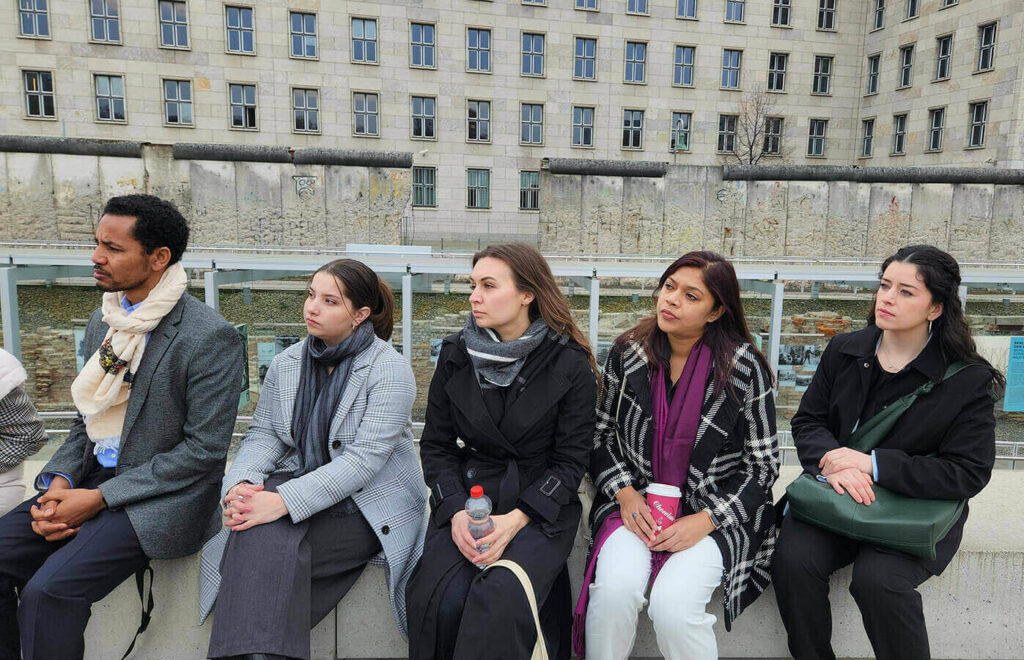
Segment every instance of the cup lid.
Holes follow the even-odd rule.
[[[648,494],[672,497],[681,497],[681,491],[678,487],[667,484],[657,483],[650,483],[646,490]]]

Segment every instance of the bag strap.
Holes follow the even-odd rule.
[[[141,621],[132,641],[121,660],[125,660],[132,652],[139,635],[146,631],[150,622],[152,612],[154,608],[153,587],[153,582],[154,574],[151,565],[147,563],[135,573],[136,584],[142,606]],[[150,578],[148,602],[144,596],[144,586],[146,573],[148,573]]]
[[[947,380],[970,365],[962,361],[957,361],[950,364],[939,381],[928,380],[913,391],[900,398],[859,426],[849,439],[846,446],[861,452],[867,453],[875,448],[883,441],[902,415],[908,410],[919,397],[932,391],[936,385]]]
[[[530,578],[523,568],[516,562],[506,559],[501,559],[487,566],[484,570],[488,570],[495,567],[505,568],[514,574],[520,581],[527,597],[537,631],[537,640],[530,660],[547,660],[548,656],[540,621],[535,594]]]

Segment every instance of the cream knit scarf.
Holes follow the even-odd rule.
[[[97,446],[97,450],[118,447],[133,378],[137,371],[145,350],[147,336],[176,304],[188,286],[186,272],[179,262],[167,268],[160,280],[137,309],[129,315],[121,305],[122,292],[104,292],[102,304],[103,320],[110,327],[101,346],[89,359],[71,386],[72,398],[78,410],[85,418],[87,434]]]

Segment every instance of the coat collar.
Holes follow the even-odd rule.
[[[907,366],[919,372],[930,380],[937,383],[942,380],[946,369],[947,363],[942,354],[941,347],[937,338],[933,336],[915,359]],[[869,325],[865,329],[851,334],[848,341],[839,348],[840,353],[854,357],[863,362],[870,364],[875,358],[876,348],[882,332],[876,325]]]

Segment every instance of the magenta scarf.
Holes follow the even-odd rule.
[[[653,431],[652,465],[655,482],[678,486],[685,496],[686,479],[701,417],[701,412],[706,385],[712,366],[711,350],[699,339],[692,347],[670,404],[667,399],[664,368],[660,363],[651,362],[651,400],[654,426]],[[589,587],[593,580],[599,553],[609,536],[623,524],[620,512],[616,510],[605,518],[594,539],[594,547],[586,569],[584,583],[573,616],[572,644],[574,653],[581,659],[585,657],[585,624],[589,595]],[[648,583],[652,585],[660,570],[671,554],[666,552],[652,552],[652,572]]]

